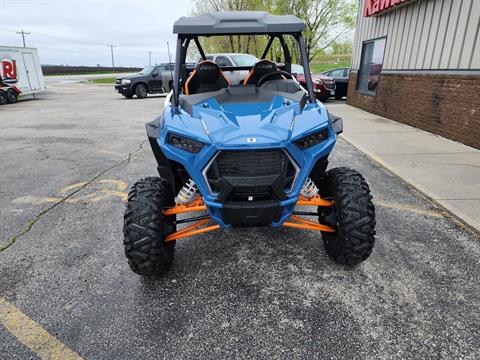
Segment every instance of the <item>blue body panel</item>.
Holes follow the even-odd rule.
[[[201,172],[219,150],[255,150],[279,148],[285,149],[299,168],[300,172],[287,198],[279,203],[283,208],[280,221],[270,224],[274,227],[281,226],[290,216],[295,207],[301,188],[317,160],[329,154],[336,141],[336,135],[332,128],[325,106],[319,102],[315,104],[307,103],[302,110],[300,104],[276,95],[271,103],[229,103],[219,104],[213,97],[193,107],[192,115],[180,109],[180,113],[175,113],[172,107],[167,106],[161,118],[158,143],[166,157],[183,165],[192,179],[197,185],[213,221],[224,227],[230,227],[222,221],[220,209],[223,205],[215,201],[215,197],[211,192]],[[168,144],[166,135],[170,132],[207,144],[197,153],[191,153]],[[328,139],[306,150],[300,149],[293,141],[325,128],[328,128]],[[247,142],[248,138],[256,138],[255,144]]]

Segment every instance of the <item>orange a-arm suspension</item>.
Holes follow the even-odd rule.
[[[326,232],[336,232],[336,229],[332,227],[325,225],[320,224],[307,220],[301,218],[295,215],[291,215],[290,219],[298,222],[294,223],[296,222],[284,222],[283,226],[289,227],[300,228],[311,230],[316,230]]]
[[[204,219],[197,222],[185,228],[174,233],[168,235],[163,241],[167,242],[203,233],[219,229],[221,227],[218,225],[214,225],[199,229],[198,228],[208,223],[210,219]]]
[[[329,207],[334,205],[336,203],[332,200],[329,200],[323,199],[318,195],[317,195],[310,198],[302,197],[304,196],[299,196],[299,198],[296,204],[297,205],[307,205],[314,206]]]
[[[326,232],[336,232],[336,229],[333,227],[321,224],[315,222],[300,218],[299,216],[293,215],[289,219],[293,221],[288,221],[284,222],[283,226],[290,227],[321,231]],[[318,195],[308,198],[300,196],[296,204],[297,205],[317,206],[324,207],[331,207],[336,203],[332,200],[323,199]]]
[[[211,220],[207,219],[202,219],[183,229],[168,235],[164,240],[166,242],[172,241],[183,238],[211,231],[219,229],[220,225],[213,225],[201,228]],[[290,218],[291,221],[284,222],[283,226],[328,232],[335,232],[336,228],[320,224],[307,220],[301,218],[293,214]],[[164,215],[169,216],[184,213],[206,211],[206,207],[200,196],[196,200],[189,204],[185,205],[177,205],[171,208],[163,210]],[[332,200],[321,199],[318,195],[311,198],[308,198],[300,196],[296,204],[296,205],[328,207],[333,206],[335,202]]]
[[[203,202],[203,200],[199,197],[198,197],[191,203],[186,205],[180,204],[182,205],[176,205],[175,207],[163,210],[163,214],[167,216],[183,213],[199,211],[206,211],[206,207]]]
[[[208,219],[202,219],[187,227],[183,229],[168,235],[164,240],[166,242],[172,241],[178,239],[219,229],[221,227],[218,225],[214,225],[202,228],[199,227],[207,224],[210,220]],[[191,203],[186,205],[176,205],[175,207],[163,210],[163,214],[167,216],[183,213],[193,212],[206,211],[206,207],[202,199],[199,197]]]

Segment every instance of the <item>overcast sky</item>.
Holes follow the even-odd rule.
[[[26,47],[37,47],[42,64],[96,65],[111,66],[111,60],[109,44],[114,44],[115,64],[119,66],[143,66],[149,63],[148,51],[152,51],[152,63],[166,62],[168,58],[166,42],[170,41],[170,49],[174,54],[175,46],[175,38],[172,34],[173,24],[175,20],[192,12],[194,3],[190,0],[0,0],[0,45],[22,46],[22,38],[14,32],[22,30],[32,33],[26,37]]]

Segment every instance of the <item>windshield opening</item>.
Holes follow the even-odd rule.
[[[149,66],[145,67],[142,71],[141,70],[139,74],[144,75],[150,75],[153,71],[155,67],[153,66]]]
[[[252,55],[248,54],[232,54],[231,57],[236,66],[253,66],[258,60],[258,58]]]
[[[304,75],[304,70],[303,66],[296,64],[292,64],[291,67],[291,72],[294,73]]]

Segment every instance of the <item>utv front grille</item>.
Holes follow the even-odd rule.
[[[276,149],[274,150],[262,150],[248,151],[240,150],[219,152],[207,166],[204,171],[204,175],[210,188],[211,192],[218,195],[218,199],[222,201],[249,201],[278,200],[285,197],[285,195],[292,187],[298,170],[297,166],[283,149]]]

